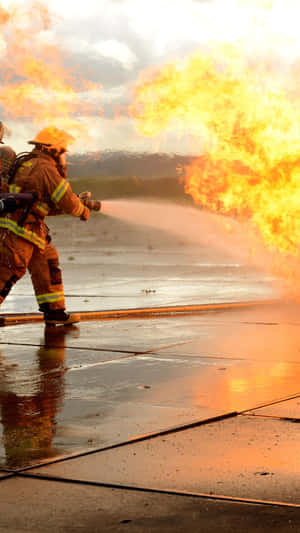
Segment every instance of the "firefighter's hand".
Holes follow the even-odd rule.
[[[89,219],[90,215],[90,209],[89,211],[88,207],[84,206],[84,210],[81,216],[80,215],[80,220],[85,221],[87,221]]]
[[[91,197],[91,192],[87,191],[83,191],[85,192],[81,192],[78,196],[83,204],[86,205],[87,205]]]

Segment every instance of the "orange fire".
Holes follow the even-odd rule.
[[[185,191],[192,196],[196,203],[213,210],[243,218],[250,218],[263,237],[269,249],[279,251],[287,255],[298,255],[300,235],[300,100],[295,99],[284,87],[280,77],[251,63],[234,47],[226,46],[205,55],[196,54],[184,61],[169,64],[160,70],[151,74],[136,87],[134,101],[130,108],[131,115],[137,120],[138,129],[141,134],[149,136],[176,129],[179,133],[188,128],[201,144],[201,156],[193,159],[184,169]]]
[[[75,74],[71,74],[64,66],[64,54],[58,44],[52,42],[51,31],[53,22],[53,18],[45,5],[37,1],[29,4],[25,3],[13,5],[7,10],[0,6],[0,46],[1,68],[0,101],[3,116],[33,120],[40,125],[53,125],[70,130],[73,134],[87,133],[87,126],[81,117],[95,111],[80,94],[90,90],[99,93],[102,88],[99,84],[93,84],[85,80],[79,80]]]

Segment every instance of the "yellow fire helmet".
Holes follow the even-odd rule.
[[[68,150],[68,144],[75,142],[75,138],[71,135],[63,130],[59,129],[55,127],[46,127],[39,132],[34,139],[27,142],[30,144],[40,144],[56,150],[59,152]]]

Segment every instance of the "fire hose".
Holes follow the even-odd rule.
[[[0,193],[0,213],[7,212],[13,212],[18,209],[22,207],[30,207],[38,198],[35,193]],[[101,202],[98,200],[92,200],[88,199],[83,203],[91,210],[100,212],[101,208]]]

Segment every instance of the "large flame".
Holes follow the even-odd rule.
[[[243,217],[250,217],[261,233],[268,247],[287,254],[298,254],[300,241],[300,110],[299,101],[292,98],[279,79],[266,70],[262,77],[262,69],[252,64],[234,47],[226,46],[206,55],[196,54],[184,61],[169,64],[160,70],[153,73],[136,87],[135,98],[130,110],[132,115],[137,121],[139,131],[144,135],[156,135],[164,130],[187,128],[202,141],[201,157],[195,159],[184,169],[185,189],[193,198],[196,203],[214,210]]]
[[[95,110],[87,102],[84,94],[87,90],[100,91],[101,85],[92,84],[84,80],[79,80],[75,73],[71,73],[64,67],[64,59],[66,55],[58,44],[52,42],[53,38],[51,33],[53,18],[45,4],[36,2],[14,4],[7,10],[0,6],[0,46],[1,68],[0,91],[0,102],[3,117],[33,120],[40,125],[53,125],[68,129],[76,134],[86,132],[86,125],[82,117]]]

